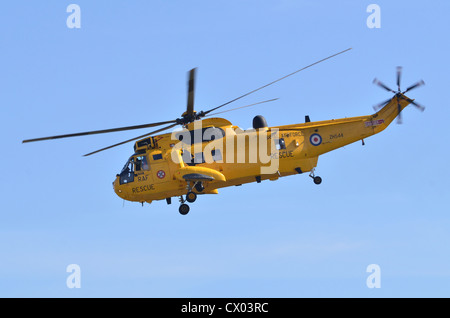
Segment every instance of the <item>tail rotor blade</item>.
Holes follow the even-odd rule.
[[[397,98],[397,109],[398,111],[397,124],[402,124],[402,117],[401,112],[402,110],[399,98]]]
[[[397,93],[396,92],[392,90],[392,89],[388,87],[380,81],[379,80],[375,78],[373,81],[374,84],[379,86],[388,91],[393,93]]]
[[[397,120],[397,124],[402,124],[403,123],[402,118],[401,112],[399,112],[398,115]]]
[[[414,84],[409,87],[403,92],[401,93],[404,94],[409,91],[416,88],[421,86],[425,84],[426,83],[422,80]]]
[[[409,102],[421,111],[423,112],[425,109],[425,107],[419,104],[414,101],[410,100],[412,101]]]
[[[373,108],[376,112],[377,111],[383,107],[391,101],[391,98],[383,102],[373,106]]]
[[[397,84],[399,93],[401,91],[400,86],[402,72],[402,68],[403,67],[399,66],[397,68]]]

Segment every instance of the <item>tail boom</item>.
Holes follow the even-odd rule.
[[[398,115],[404,108],[410,104],[410,99],[403,95],[398,100],[396,95],[379,111],[371,115],[314,122],[309,122],[301,124],[273,127],[281,130],[279,131],[301,131],[301,135],[303,136],[302,149],[303,156],[309,158],[318,156],[328,152],[374,135],[384,130]]]

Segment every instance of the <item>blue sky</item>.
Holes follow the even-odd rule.
[[[445,95],[450,81],[448,29],[449,1],[309,1],[290,0],[270,1],[194,1],[12,1],[3,4],[0,13],[1,108],[2,166],[0,229],[0,297],[450,297],[450,219],[448,207],[449,175],[447,147],[449,112]],[[272,126],[304,122],[304,115],[310,115],[312,121],[371,114],[373,105],[391,96],[371,83],[375,76],[394,88],[396,66],[403,66],[403,88],[422,78],[427,84],[408,95],[427,107],[423,113],[410,106],[403,113],[403,125],[392,124],[382,133],[367,139],[364,147],[359,142],[319,157],[316,173],[324,180],[318,187],[305,175],[223,189],[216,195],[198,197],[187,216],[179,216],[177,203],[157,202],[144,206],[119,199],[110,184],[132,152],[132,143],[84,159],[84,153],[146,133],[133,131],[21,145],[28,138],[176,119],[185,110],[187,70],[197,66],[196,111],[212,108],[309,64],[350,47],[354,49],[236,102],[230,108],[273,98],[280,100],[224,114],[224,118],[243,128],[250,128],[253,115],[262,114]],[[68,29],[66,7],[73,2],[81,7],[81,29]],[[368,29],[366,7],[373,2],[381,7],[381,29]],[[67,265],[78,264],[81,269],[81,288],[67,288]],[[381,288],[368,288],[366,267],[375,263],[381,268]]]

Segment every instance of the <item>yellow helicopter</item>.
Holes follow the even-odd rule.
[[[397,117],[400,124],[402,110],[410,104],[423,111],[424,107],[403,94],[424,84],[421,80],[402,92],[400,86],[402,67],[397,67],[397,91],[393,90],[378,80],[374,80],[375,84],[394,94],[393,97],[375,106],[375,113],[371,115],[313,122],[305,115],[305,123],[269,127],[264,117],[258,115],[253,118],[253,129],[243,130],[222,118],[203,118],[217,114],[216,110],[314,65],[348,51],[347,49],[305,67],[221,105],[205,111],[198,112],[194,111],[194,91],[196,68],[189,71],[187,108],[180,118],[162,122],[24,140],[22,143],[146,128],[160,126],[164,127],[134,138],[85,154],[88,156],[135,140],[134,152],[113,182],[114,192],[124,200],[147,203],[157,200],[166,200],[167,204],[171,204],[171,197],[180,197],[179,212],[183,215],[187,214],[191,208],[185,202],[193,203],[199,194],[217,194],[220,188],[267,180],[276,180],[281,177],[297,174],[309,173],[315,184],[320,184],[323,180],[314,173],[320,155],[360,140],[364,143],[364,139],[382,131]],[[180,125],[183,130],[175,130],[171,133],[157,134]],[[273,99],[232,109],[247,107],[276,100]]]

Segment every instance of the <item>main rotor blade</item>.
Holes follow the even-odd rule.
[[[149,135],[160,132],[164,130],[169,129],[173,127],[177,126],[177,124],[173,124],[160,129],[159,129],[143,135],[115,144],[98,150],[92,152],[84,155],[85,156],[89,156],[96,153],[124,144],[138,139],[143,138]]]
[[[397,84],[399,93],[401,91],[400,86],[402,72],[402,68],[403,67],[399,66],[397,68]]]
[[[401,93],[404,94],[409,91],[425,84],[426,83],[422,80],[414,84],[409,87],[403,92]]]
[[[123,127],[108,129],[92,131],[84,132],[69,134],[60,135],[31,139],[23,140],[22,143],[34,142],[39,141],[57,139],[63,138],[74,137],[89,135],[107,133],[121,131],[139,129],[153,127],[167,124],[172,123],[176,123],[176,120],[170,120],[172,121],[167,121],[147,124],[131,126]]]
[[[194,96],[195,82],[195,78],[196,68],[192,69],[191,69],[189,73],[188,87],[188,91],[187,110],[187,115],[192,115],[194,111]]]
[[[247,93],[227,102],[221,105],[204,112],[204,116],[205,115],[217,109],[236,101],[253,93],[269,86],[275,83],[295,74],[308,68],[324,61],[341,54],[350,50],[352,49],[350,48],[330,56],[311,64],[296,71],[280,78],[274,81],[260,87]]]
[[[260,104],[277,100],[279,99],[277,98],[273,99],[272,99],[259,102],[248,105],[243,106],[227,110],[214,113],[207,115],[206,117],[210,116],[214,116],[218,114],[219,114],[236,110],[243,108],[249,107]]]

